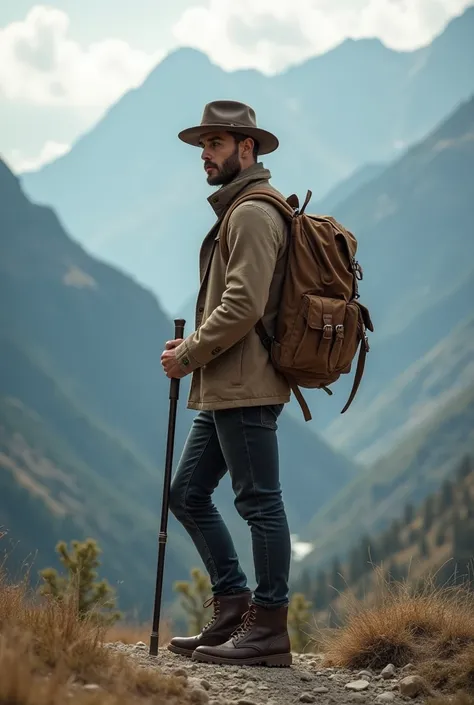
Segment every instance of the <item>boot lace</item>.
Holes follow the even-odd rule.
[[[237,628],[232,634],[232,639],[236,641],[240,640],[250,631],[252,627],[255,622],[256,616],[256,606],[252,604],[247,611],[243,615],[241,624]]]
[[[202,632],[208,629],[214,624],[216,620],[219,615],[220,610],[220,606],[219,601],[212,597],[203,603],[203,607],[206,609],[212,605],[214,611],[212,616],[208,623],[203,626]]]

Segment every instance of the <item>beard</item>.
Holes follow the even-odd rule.
[[[232,181],[241,171],[241,167],[238,155],[238,148],[237,145],[234,151],[223,163],[220,168],[216,164],[210,163],[217,170],[217,174],[213,176],[209,175],[207,179],[207,183],[212,186],[219,185],[225,186]]]

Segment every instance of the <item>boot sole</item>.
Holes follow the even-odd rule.
[[[209,663],[229,665],[250,665],[272,667],[289,667],[292,663],[292,654],[290,653],[270,655],[268,656],[260,656],[244,659],[229,658],[211,655],[210,654],[194,651],[192,655],[193,660],[205,663]]]
[[[193,652],[191,650],[180,647],[170,644],[167,647],[168,650],[176,654],[187,657],[188,658],[192,658]]]

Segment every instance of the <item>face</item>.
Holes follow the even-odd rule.
[[[204,162],[204,166],[207,176],[207,183],[210,185],[225,185],[229,183],[239,174],[241,170],[247,166],[247,156],[250,143],[250,153],[253,140],[249,139],[237,144],[231,134],[224,132],[217,132],[202,136],[200,144],[202,148],[202,153],[201,157]]]

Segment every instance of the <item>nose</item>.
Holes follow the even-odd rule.
[[[207,148],[204,148],[202,152],[201,157],[203,161],[210,161],[211,159],[209,151]]]

